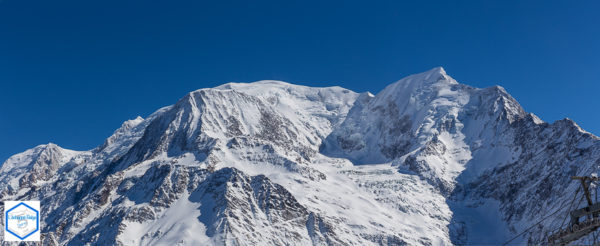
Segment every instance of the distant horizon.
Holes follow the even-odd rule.
[[[600,117],[598,113],[600,84],[600,30],[595,25],[600,22],[600,2],[583,0],[575,2],[547,1],[507,2],[503,1],[419,2],[409,3],[384,1],[367,4],[361,1],[327,2],[314,1],[292,2],[267,1],[257,2],[234,1],[224,2],[183,1],[179,2],[116,1],[88,2],[68,0],[50,1],[25,1],[8,0],[0,2],[0,82],[0,164],[13,155],[49,141],[67,149],[84,150],[96,147],[126,120],[140,116],[145,117],[161,107],[170,105],[190,91],[213,87],[230,82],[249,82],[261,80],[277,80],[309,86],[339,86],[358,92],[379,92],[386,86],[404,77],[440,66],[461,83],[480,88],[500,85],[526,109],[549,123],[565,118],[572,119],[585,130],[596,135],[600,134]]]

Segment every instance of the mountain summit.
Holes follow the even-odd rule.
[[[127,121],[98,147],[87,151],[67,150],[53,144],[41,145],[11,157],[0,167],[0,199],[5,200],[41,200],[42,238],[45,245],[111,244],[132,245],[404,245],[501,244],[539,222],[541,218],[570,203],[578,184],[570,181],[570,176],[595,173],[600,163],[600,140],[567,119],[548,124],[522,108],[502,87],[476,88],[459,83],[439,67],[423,73],[409,76],[390,85],[377,94],[355,92],[339,87],[314,88],[277,81],[262,81],[251,83],[232,83],[191,92],[172,105],[160,109],[145,119],[140,117]],[[547,234],[561,225],[562,213],[541,222],[512,242],[519,244],[543,244]],[[593,238],[583,238],[577,243],[588,244]]]

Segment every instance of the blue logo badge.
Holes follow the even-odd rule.
[[[40,228],[39,224],[40,220],[39,207],[39,201],[5,201],[5,241],[39,241],[40,234],[39,231]]]

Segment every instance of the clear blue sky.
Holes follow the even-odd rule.
[[[140,115],[144,117],[160,107],[172,104],[189,91],[233,81],[240,82],[274,79],[312,86],[339,85],[359,92],[366,91],[377,92],[388,84],[408,75],[440,66],[460,82],[479,87],[501,84],[529,111],[550,122],[566,117],[572,118],[588,131],[600,135],[600,26],[600,1],[409,1],[307,1],[144,1],[110,0],[68,1],[0,0],[0,163],[11,155],[50,141],[64,147],[79,150],[90,149],[102,143],[123,121]]]

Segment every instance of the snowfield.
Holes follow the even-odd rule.
[[[191,92],[172,105],[160,109],[148,117],[128,120],[97,148],[86,151],[66,150],[54,144],[41,145],[8,158],[0,169],[0,200],[41,200],[42,238],[44,245],[414,245],[501,245],[558,208],[569,204],[579,184],[570,180],[570,176],[595,174],[600,164],[600,140],[568,119],[549,124],[523,109],[502,87],[474,88],[457,82],[440,67],[394,82],[377,94],[355,92],[339,87],[315,88],[274,81],[232,83]],[[560,226],[566,211],[546,220],[516,239],[511,244],[544,244],[546,235]],[[583,245],[592,241],[591,237],[576,242]]]

